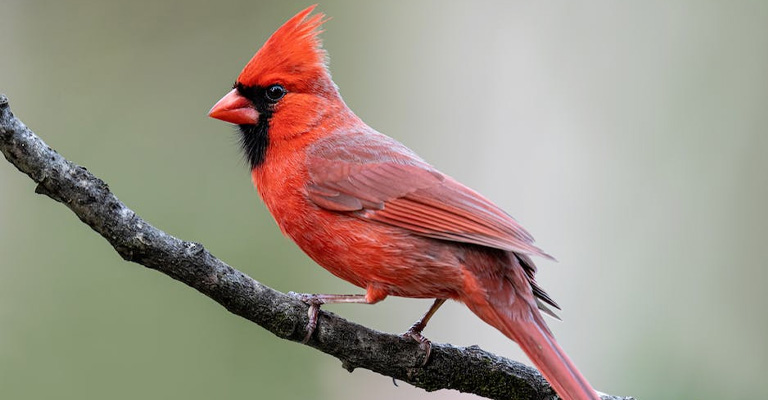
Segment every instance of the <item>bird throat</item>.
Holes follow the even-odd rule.
[[[258,124],[239,125],[240,135],[240,143],[246,158],[250,165],[251,169],[258,167],[265,161],[266,154],[269,143],[269,136],[268,134],[270,114],[265,113],[260,115]]]

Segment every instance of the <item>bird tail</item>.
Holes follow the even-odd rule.
[[[490,303],[486,300],[480,304],[470,301],[464,301],[474,313],[518,344],[562,399],[567,400],[600,400],[596,392],[557,343],[547,327],[539,311],[519,297],[511,304],[507,303],[503,308]]]
[[[504,334],[517,342],[526,354],[536,366],[559,395],[565,400],[600,400],[595,391],[555,340],[546,327],[543,327],[535,320],[507,322],[500,329]]]

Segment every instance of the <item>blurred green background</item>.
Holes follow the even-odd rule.
[[[768,396],[768,336],[766,244],[768,225],[768,2],[635,1],[545,2],[354,2],[324,1],[318,9],[333,17],[323,35],[334,77],[349,105],[374,128],[400,139],[445,172],[487,195],[518,218],[560,263],[540,261],[540,282],[564,308],[563,322],[550,322],[557,338],[598,390],[648,399],[754,399]],[[232,128],[205,116],[210,106],[228,91],[238,72],[273,30],[309,3],[281,1],[66,1],[0,0],[0,90],[9,96],[14,113],[56,149],[104,179],[122,200],[154,225],[182,238],[203,243],[217,256],[268,285],[284,291],[348,293],[360,291],[326,273],[281,236],[253,189]],[[172,279],[121,260],[111,248],[64,207],[32,192],[35,184],[4,161],[0,163],[0,398],[5,399],[199,399],[270,398],[293,399],[447,399],[472,397],[449,391],[427,393],[362,370],[349,375],[336,360],[303,346],[281,341]],[[522,360],[518,347],[455,303],[440,312],[425,334],[435,341],[481,347]],[[343,316],[384,331],[401,332],[428,307],[429,301],[390,298],[380,305],[328,307]]]

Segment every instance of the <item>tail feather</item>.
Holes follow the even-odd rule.
[[[487,251],[471,253],[465,259],[465,286],[459,297],[476,315],[517,343],[563,400],[600,400],[596,392],[557,343],[548,328],[539,309],[548,314],[555,314],[546,306],[559,307],[535,282],[534,275],[536,267],[528,256],[508,252],[501,254]]]
[[[596,400],[600,399],[589,383],[579,371],[556,341],[549,331],[540,315],[535,311],[532,319],[518,320],[498,312],[491,308],[495,318],[491,318],[493,325],[508,337],[516,341],[562,399],[567,400]]]

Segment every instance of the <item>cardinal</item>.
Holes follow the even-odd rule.
[[[313,5],[288,20],[266,42],[242,70],[231,91],[213,106],[208,116],[238,125],[242,144],[256,189],[283,233],[294,241],[309,257],[336,276],[366,290],[364,294],[340,295],[305,295],[301,298],[311,306],[307,340],[316,326],[319,305],[329,303],[376,303],[390,296],[436,299],[429,311],[407,331],[408,336],[426,343],[421,333],[432,316],[448,298],[464,303],[474,314],[519,344],[559,395],[566,400],[594,400],[600,398],[557,343],[542,317],[542,312],[554,315],[549,307],[560,308],[536,283],[533,256],[552,258],[534,245],[534,239],[517,221],[486,198],[430,165],[403,144],[372,129],[353,113],[343,101],[326,65],[327,55],[318,36],[326,17],[321,12],[311,16]]]

